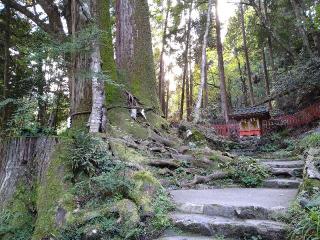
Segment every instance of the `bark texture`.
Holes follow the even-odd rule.
[[[0,207],[4,206],[11,197],[15,190],[19,182],[27,180],[32,181],[34,177],[40,182],[43,180],[47,168],[50,162],[50,157],[58,140],[54,138],[48,138],[45,137],[41,138],[21,138],[6,140],[0,140]]]
[[[116,3],[116,25],[117,29],[116,36],[116,62],[124,83],[127,87],[139,100],[142,104],[159,110],[159,102],[157,97],[156,99],[156,82],[155,71],[153,61],[153,57],[151,37],[151,31],[149,19],[149,9],[147,0],[118,0]]]

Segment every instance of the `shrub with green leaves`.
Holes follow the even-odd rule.
[[[247,157],[239,157],[239,158],[232,161],[221,163],[220,166],[222,169],[226,169],[229,173],[231,178],[237,183],[239,183],[247,187],[254,187],[258,186],[262,184],[263,180],[269,176],[268,170],[262,165],[254,159]]]
[[[313,147],[320,147],[320,133],[315,133],[311,134],[303,138],[300,142],[300,146],[304,149],[310,148]]]

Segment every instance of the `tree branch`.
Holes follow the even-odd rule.
[[[27,6],[25,6],[21,5],[14,1],[10,0],[1,0],[3,3],[21,13],[31,20],[37,25],[41,28],[46,32],[50,34],[52,34],[52,30],[50,28],[49,24],[47,24],[42,20],[40,19],[38,15],[33,14],[30,10],[27,9]]]

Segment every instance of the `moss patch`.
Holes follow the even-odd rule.
[[[35,226],[35,230],[33,235],[33,239],[40,239],[51,236],[56,236],[59,232],[59,227],[56,221],[57,210],[60,208],[66,210],[66,219],[68,219],[68,212],[75,208],[73,201],[73,196],[69,191],[69,187],[64,181],[65,177],[67,174],[67,169],[64,163],[63,158],[65,154],[65,144],[62,143],[58,145],[56,150],[52,157],[52,160],[49,166],[43,183],[39,184],[38,191],[38,195],[36,204],[38,213],[37,220]]]

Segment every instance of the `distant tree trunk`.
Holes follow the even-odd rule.
[[[168,81],[166,84],[166,102],[165,115],[166,119],[168,119],[169,113],[169,108],[170,92],[170,87],[169,89],[170,85]]]
[[[247,45],[246,33],[244,19],[244,13],[242,4],[239,4],[240,12],[240,18],[242,31],[243,43],[243,48],[245,56],[247,73],[248,83],[249,89],[249,93],[250,101],[251,105],[254,105],[254,96],[252,82],[252,76],[249,58],[249,55]]]
[[[204,102],[203,107],[206,108],[208,107],[209,98],[208,93],[208,71],[209,65],[207,61],[206,62],[205,77],[204,92]]]
[[[191,66],[191,62],[190,64],[189,74],[190,84],[190,105],[191,111],[192,113],[192,109],[194,104],[193,94],[194,90],[192,89],[194,89],[193,76],[193,72]]]
[[[255,1],[250,1],[250,4],[254,9],[264,29],[265,29],[275,42],[277,42],[281,48],[287,52],[290,57],[292,61],[294,61],[296,57],[296,53],[293,51],[292,50],[288,44],[282,41],[279,35],[271,28],[270,21],[268,22],[262,12],[260,7],[257,5]]]
[[[216,14],[216,36],[217,44],[218,64],[219,69],[220,85],[221,106],[221,107],[225,120],[228,124],[229,120],[229,110],[227,93],[226,89],[226,85],[224,67],[223,52],[223,48],[221,38],[221,28],[218,11],[218,4],[219,0],[216,0],[216,4],[215,8]]]
[[[166,105],[165,102],[165,85],[164,81],[165,77],[164,66],[164,58],[163,60],[165,50],[167,34],[167,29],[169,14],[171,4],[171,0],[167,0],[167,6],[165,19],[164,24],[162,40],[162,47],[160,57],[160,66],[158,80],[158,92],[160,103],[161,108],[163,113],[165,114]]]
[[[193,5],[193,0],[191,0],[189,8],[189,15],[186,32],[186,37],[185,50],[183,54],[184,61],[184,65],[182,81],[182,89],[180,107],[180,120],[184,119],[183,118],[184,108],[185,96],[185,92],[186,80],[188,72],[188,58],[189,46],[191,27],[191,17]]]
[[[242,72],[241,65],[239,58],[238,53],[239,52],[235,51],[235,56],[237,61],[238,69],[240,77],[241,84],[242,84],[243,100],[243,104],[246,106],[248,106],[248,95],[246,82]]]
[[[272,37],[268,33],[267,40],[269,53],[270,57],[270,61],[272,72],[271,77],[272,75],[272,80],[275,81],[276,75],[276,68],[274,60],[274,56],[272,42]],[[265,18],[267,25],[270,26],[270,23],[268,11],[267,0],[264,0],[263,3]]]
[[[6,4],[4,5],[5,11],[5,20],[4,25],[5,23],[4,34],[4,39],[3,43],[4,49],[4,59],[3,80],[3,97],[4,101],[8,96],[9,84],[9,76],[10,56],[10,50],[9,52],[10,44],[10,36],[11,38],[10,27],[11,14],[10,7]],[[9,106],[5,106],[3,109],[2,114],[2,118],[3,126],[5,126],[9,117],[8,110]]]
[[[296,1],[297,0],[290,0],[296,19],[297,23],[298,21],[298,26],[299,32],[303,41],[303,46],[304,44],[305,49],[309,55],[309,56],[313,56],[313,53],[311,49],[307,34],[306,29],[306,24],[303,18],[301,13],[301,9],[299,9],[299,7]]]
[[[186,105],[187,121],[191,120],[190,119],[191,115],[190,109],[191,111],[190,102],[190,80],[188,72],[187,72],[186,77],[186,84],[185,88],[186,92]],[[188,71],[188,69],[186,70]]]
[[[266,93],[268,99],[270,96],[270,84],[269,75],[267,67],[266,58],[264,48],[262,45],[261,54],[262,52],[262,57],[264,73],[265,82],[266,88]],[[268,102],[269,108],[269,110],[272,110],[272,105],[271,101]]]
[[[156,78],[154,66],[151,36],[151,29],[149,19],[149,9],[147,0],[118,0],[116,3],[116,56],[117,66],[121,74],[124,78],[125,83],[134,96],[138,98],[141,103],[146,106],[155,108],[158,112],[160,110],[159,103],[157,96]]]
[[[45,81],[45,77],[42,68],[42,64],[41,62],[37,62],[36,68],[37,80],[36,78],[37,84],[36,82],[37,88],[37,93],[38,111],[38,121],[40,124],[40,126],[45,126],[46,124],[46,103],[44,100],[44,95]]]
[[[201,79],[199,88],[198,92],[198,96],[196,104],[194,111],[194,122],[196,123],[199,121],[200,117],[200,112],[201,104],[203,97],[203,93],[206,83],[206,79],[207,59],[207,55],[206,51],[208,43],[208,38],[210,25],[212,6],[212,0],[209,0],[208,3],[207,17],[206,24],[205,32],[203,37],[202,52],[201,71]]]

